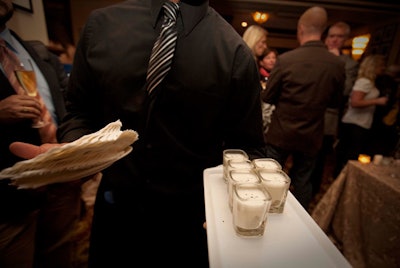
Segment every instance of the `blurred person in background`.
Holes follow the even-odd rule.
[[[61,63],[66,64],[72,64],[74,56],[75,50],[75,46],[73,41],[71,24],[70,22],[71,12],[69,6],[69,1],[65,1],[43,0],[43,8],[45,13],[45,17],[49,41],[48,47],[51,49],[56,50],[54,53],[58,52]]]
[[[261,55],[257,57],[260,75],[260,79],[262,87],[265,91],[267,81],[270,75],[270,73],[275,65],[277,59],[278,53],[279,52],[275,49],[271,48],[267,48]]]
[[[258,25],[251,25],[244,32],[242,37],[245,42],[251,50],[255,61],[258,62],[258,57],[261,56],[264,51],[268,48],[267,41],[268,31],[264,28]]]
[[[264,28],[258,25],[251,25],[244,32],[242,37],[245,42],[252,52],[253,57],[259,69],[259,57],[261,57],[268,48],[267,41],[268,31]],[[264,134],[268,129],[268,127],[273,109],[274,109],[274,105],[267,104],[261,101],[261,106],[263,118],[263,126]],[[263,91],[265,88],[265,83],[260,79],[261,86]]]
[[[72,236],[80,216],[80,185],[75,183],[54,184],[34,189],[19,189],[14,185],[10,185],[10,180],[4,178],[0,183],[0,267],[5,268],[11,267],[70,268],[74,266],[74,243]],[[65,114],[65,108],[63,93],[67,88],[68,79],[56,55],[49,52],[41,42],[30,42],[22,40],[18,35],[5,25],[14,13],[12,0],[0,0],[0,39],[4,40],[6,47],[1,47],[0,95],[0,170],[11,166],[23,159],[12,154],[9,149],[9,145],[16,140],[37,145],[50,142],[56,143],[55,133],[51,132],[55,136],[42,135],[42,129],[32,127],[32,120],[40,117],[44,109],[41,102],[37,98],[26,95],[14,82],[15,76],[7,76],[7,67],[3,64],[9,65],[5,60],[7,52],[10,56],[14,54],[19,60],[30,59],[33,64],[40,96],[41,96],[55,126],[59,123]]]
[[[276,63],[277,58],[278,54],[277,50],[272,48],[267,48],[262,54],[262,55],[258,57],[258,63],[260,75],[260,80],[263,91],[262,90],[261,97],[265,92],[266,86],[271,72]],[[263,120],[264,137],[266,141],[266,134],[268,130],[271,119],[272,114],[275,108],[275,106],[265,102],[261,100]]]
[[[255,62],[260,69],[259,61],[260,57],[262,57],[268,48],[267,41],[268,35],[268,31],[264,28],[258,25],[250,25],[243,34],[243,39],[247,45],[251,50]],[[271,116],[274,106],[269,104],[267,104],[261,101],[261,106],[263,118],[263,129],[265,133],[268,129],[269,122],[271,121]],[[260,75],[260,81],[262,90],[265,90],[265,78],[261,80],[261,72]]]
[[[379,92],[380,97],[384,96],[388,97],[388,101],[386,105],[381,106],[381,105],[376,106],[374,113],[373,122],[370,131],[368,142],[370,144],[368,154],[372,156],[376,154],[381,154],[385,156],[394,156],[395,148],[399,138],[400,130],[400,118],[399,114],[400,94],[400,65],[389,65],[386,70],[385,73],[377,76],[375,84]]]
[[[359,65],[359,63],[351,57],[351,55],[343,53],[343,49],[345,45],[345,42],[350,38],[351,28],[346,22],[340,21],[335,23],[329,27],[327,35],[325,39],[325,44],[330,52],[339,57],[345,64],[345,73],[346,77],[341,104],[339,112],[339,117],[340,119],[347,106],[349,95],[351,91],[357,76]]]
[[[347,106],[349,94],[356,79],[359,63],[353,59],[350,55],[342,53],[344,46],[350,35],[351,29],[347,22],[339,21],[329,27],[325,40],[325,44],[331,53],[339,57],[345,64],[345,83],[342,91],[342,95],[339,107],[337,108],[327,108],[324,119],[324,135],[322,147],[319,153],[318,160],[312,175],[313,197],[319,192],[324,173],[326,160],[329,155],[334,155],[335,151],[335,145],[337,144],[340,125],[340,119]],[[328,174],[333,174],[330,170]]]
[[[341,119],[342,125],[339,138],[339,142],[337,147],[336,164],[334,171],[335,178],[339,175],[342,169],[346,164],[348,160],[357,160],[359,155],[368,152],[369,148],[368,138],[373,121],[374,113],[377,105],[382,106],[387,104],[388,100],[387,96],[379,97],[380,93],[376,86],[376,78],[385,71],[385,58],[381,55],[369,55],[364,58],[360,65],[357,78],[350,95],[348,108]]]
[[[293,194],[303,207],[307,210],[312,197],[311,175],[317,160],[317,155],[322,145],[324,125],[324,114],[327,107],[338,107],[344,81],[344,63],[337,57],[328,51],[321,39],[322,34],[326,28],[327,20],[327,13],[325,9],[320,7],[311,7],[304,12],[298,20],[297,35],[300,46],[295,49],[279,55],[276,63],[270,75],[265,93],[262,97],[264,102],[275,105],[275,110],[272,115],[271,122],[266,137],[266,156],[276,159],[284,168],[290,155],[293,163],[288,173],[292,181]]]

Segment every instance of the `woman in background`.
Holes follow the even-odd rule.
[[[257,57],[261,56],[263,52],[267,49],[267,39],[268,31],[264,28],[260,26],[256,25],[252,25],[247,28],[242,37],[245,42],[252,51],[255,60],[257,63]]]
[[[276,49],[271,48],[267,48],[258,58],[258,62],[260,77],[260,81],[262,88],[261,97],[265,92],[268,78],[277,60],[278,53]],[[272,114],[275,108],[275,105],[267,103],[261,100],[263,120],[264,139],[266,142],[266,134],[268,130],[271,119]]]
[[[371,128],[376,105],[387,105],[388,97],[379,97],[379,91],[375,85],[376,77],[384,72],[385,68],[385,58],[381,55],[369,55],[361,63],[358,71],[358,75],[350,95],[348,108],[343,116],[341,121],[342,125],[341,128],[340,139],[337,150],[337,158],[336,167],[334,173],[335,177],[338,176],[343,167],[345,166],[348,160],[356,160],[359,154],[367,152],[368,143],[367,143],[369,132]]]
[[[270,73],[275,65],[277,59],[278,53],[276,49],[271,48],[267,48],[258,58],[258,63],[260,75],[260,79],[263,90],[265,90],[267,81],[270,74]]]
[[[262,57],[268,48],[267,43],[267,39],[268,31],[264,28],[258,25],[252,25],[247,28],[243,34],[242,38],[251,50],[256,64],[259,68],[259,57]],[[268,130],[268,126],[270,122],[270,118],[274,107],[273,105],[267,104],[261,101],[263,117],[263,124],[264,134]],[[265,88],[263,83],[261,84],[263,91]]]

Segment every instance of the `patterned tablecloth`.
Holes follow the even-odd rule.
[[[363,164],[356,161],[349,161],[341,173],[322,198],[313,211],[312,217],[323,230],[330,237],[353,267],[400,267],[400,166],[399,162],[386,165]]]

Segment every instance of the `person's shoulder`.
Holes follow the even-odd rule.
[[[356,81],[356,82],[361,83],[371,83],[373,82],[369,79],[365,77],[359,77]]]
[[[104,37],[115,33],[122,34],[124,31],[128,34],[130,29],[126,26],[137,25],[138,28],[140,24],[147,24],[151,19],[151,12],[150,1],[138,0],[133,0],[129,1],[126,1],[95,9],[91,11],[82,30],[82,39],[85,41],[91,40],[93,42],[99,42],[104,41]],[[116,31],[116,29],[121,29],[121,31]],[[129,35],[125,36],[129,39]]]
[[[334,61],[342,70],[343,68],[343,73],[345,70],[346,62],[342,61],[338,56],[334,55],[330,52],[328,50],[328,54],[330,54],[330,56],[333,56],[332,61]]]
[[[353,89],[355,90],[364,91],[364,92],[369,90],[373,85],[372,81],[364,77],[361,77],[356,79]]]
[[[227,22],[220,14],[211,7],[208,8],[206,22],[209,26],[207,31],[208,35],[208,39],[216,42],[220,41],[221,42],[226,42],[229,47],[233,47],[242,46],[246,48],[248,47],[241,36],[239,34],[232,26],[232,25]]]
[[[42,42],[39,40],[26,40],[24,41],[27,46],[31,46],[36,52],[42,60],[47,61],[50,59],[50,52],[43,42]]]
[[[279,58],[280,61],[284,61],[288,59],[289,60],[293,58],[294,57],[296,57],[296,54],[300,53],[300,52],[299,48],[294,48],[294,49],[286,51],[280,54],[279,54],[277,58]]]
[[[329,50],[324,47],[321,47],[319,56],[321,61],[324,61],[329,63],[329,65],[337,67],[339,70],[344,72],[345,70],[345,61],[344,61],[340,58],[341,57],[333,54],[334,53],[329,52]]]
[[[355,60],[350,56],[352,55],[345,54],[341,54],[339,57],[344,61],[346,66],[353,67],[351,66],[357,67],[359,64],[359,62]]]
[[[90,12],[89,17],[94,17],[103,15],[107,15],[116,14],[122,16],[126,13],[130,13],[136,10],[137,11],[143,10],[143,8],[149,9],[150,7],[149,1],[143,0],[128,0],[130,1],[125,1],[112,4],[104,7],[100,7],[95,9]]]
[[[214,24],[213,25],[212,29],[222,35],[225,34],[233,35],[242,39],[242,37],[236,31],[232,26],[232,25],[228,23],[226,19],[218,12],[213,8],[212,7],[208,7],[207,13],[207,17],[210,23]]]

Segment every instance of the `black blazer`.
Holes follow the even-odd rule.
[[[57,116],[59,121],[62,119],[66,112],[63,95],[66,90],[68,83],[68,78],[57,56],[46,50],[39,50],[45,46],[37,41],[33,42],[24,41],[11,30],[12,35],[22,44],[35,62],[43,74],[49,86],[51,93]],[[41,142],[38,130],[31,127],[31,121],[27,120],[22,122],[10,124],[0,123],[0,170],[4,168],[8,167],[21,160],[12,154],[9,150],[9,145],[15,141],[21,141],[39,145]],[[8,210],[16,212],[18,205],[23,209],[30,209],[31,206],[35,206],[38,200],[31,195],[37,196],[29,191],[17,190],[13,187],[9,186],[7,180],[0,180],[0,211]],[[0,101],[11,95],[16,94],[15,91],[4,74],[0,71]]]

